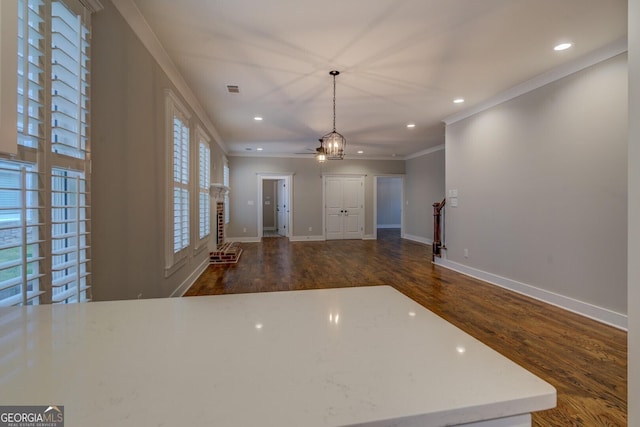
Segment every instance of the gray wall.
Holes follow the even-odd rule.
[[[630,123],[629,152],[628,158],[629,174],[628,180],[629,184],[628,196],[629,204],[629,230],[628,239],[629,243],[628,264],[628,322],[629,328],[628,367],[628,396],[640,396],[640,304],[640,262],[640,198],[640,119],[640,61],[640,34],[638,24],[640,20],[640,0],[629,0],[629,11],[628,15],[629,31],[629,117],[635,118]],[[628,398],[628,406],[629,426],[640,426],[640,403],[637,398]]]
[[[169,88],[178,94],[166,75],[110,2],[103,0],[104,10],[93,15],[92,106],[92,240],[93,296],[95,300],[131,299],[141,294],[143,298],[169,296],[207,257],[206,251],[190,255],[187,264],[168,278],[164,278],[164,256],[166,184],[164,118],[164,89]],[[212,141],[212,181],[222,181],[222,153],[216,143]]]
[[[365,183],[365,235],[373,235],[373,180],[375,175],[394,174],[404,174],[404,161],[349,160],[329,161],[321,165],[313,158],[261,158],[239,157],[229,157],[230,173],[230,215],[231,219],[227,233],[229,239],[248,239],[257,238],[257,189],[259,173],[294,174],[292,185],[293,194],[292,198],[293,218],[292,237],[313,236],[322,236],[322,174],[366,174]]]
[[[447,207],[447,259],[486,272],[530,285],[622,314],[627,312],[627,126],[627,59],[625,53],[446,127],[446,190],[458,189],[459,208]],[[467,259],[464,255],[465,247],[470,252]]]
[[[402,203],[403,181],[401,177],[380,177],[377,181],[377,227],[382,228],[400,228],[402,219]]]
[[[441,201],[445,195],[445,150],[443,149],[422,156],[406,160],[405,197],[405,236],[417,240],[428,242],[433,242],[433,214],[432,203]]]

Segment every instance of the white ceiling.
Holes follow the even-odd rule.
[[[334,68],[342,73],[336,78],[336,129],[347,138],[347,157],[356,158],[359,149],[369,158],[404,157],[444,143],[444,119],[534,77],[627,37],[627,0],[171,0],[133,0],[209,116],[230,154],[279,155],[313,152],[321,136],[332,130],[332,79],[328,72]],[[554,44],[571,40],[575,47],[561,53],[553,50]],[[239,85],[240,94],[229,94],[226,85]],[[467,101],[459,106],[451,101],[460,96]],[[408,130],[407,123],[416,123],[416,127]],[[255,115],[265,118],[260,122],[254,121]]]

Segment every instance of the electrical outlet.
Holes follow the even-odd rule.
[[[246,233],[247,232],[247,228],[243,228],[243,233]]]
[[[464,256],[465,258],[469,258],[469,251],[466,247],[464,250]]]
[[[308,231],[311,232],[312,231],[312,227],[308,227]]]

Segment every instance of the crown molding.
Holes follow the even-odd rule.
[[[627,51],[627,39],[623,38],[611,44],[580,57],[573,61],[562,65],[511,88],[475,106],[450,116],[446,117],[443,121],[446,125],[450,125],[464,119],[474,115],[553,82],[611,58]]]
[[[407,160],[431,154],[445,149],[445,144],[441,144],[424,150],[423,150],[410,155],[408,155],[403,159]]]
[[[80,0],[80,4],[81,2],[91,13],[95,13],[100,11],[104,9],[104,7],[99,0]]]
[[[184,98],[188,105],[192,108],[223,152],[227,154],[228,150],[221,137],[210,120],[204,109],[193,92],[184,79],[144,17],[135,3],[131,0],[110,0],[134,32],[175,86],[178,91]]]

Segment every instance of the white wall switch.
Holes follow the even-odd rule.
[[[249,206],[253,206],[254,205],[254,201],[253,200],[249,200],[248,203]]]
[[[450,199],[450,203],[451,207],[458,207],[458,198],[456,197],[451,197]]]

